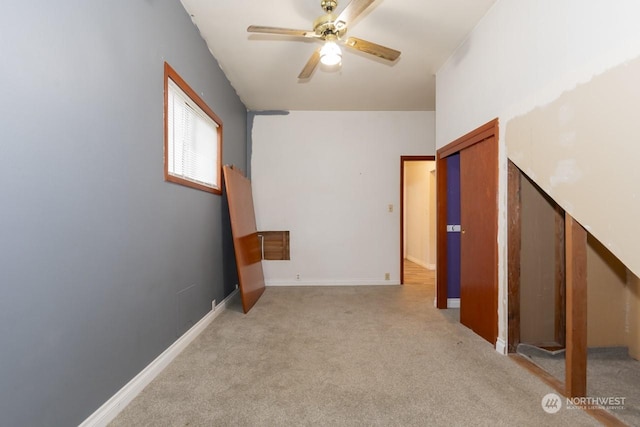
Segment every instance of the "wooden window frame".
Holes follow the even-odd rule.
[[[202,99],[169,64],[165,62],[164,65],[164,175],[165,181],[171,182],[218,195],[222,195],[222,157],[223,135],[223,125],[222,121]],[[168,118],[168,103],[169,79],[173,81],[202,111],[217,124],[217,139],[216,182],[215,186],[211,186],[196,182],[170,174],[168,160],[169,137],[168,132],[169,127]]]

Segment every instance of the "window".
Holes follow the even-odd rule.
[[[169,65],[165,62],[165,129],[164,170],[165,180],[221,195],[222,122],[204,102]]]

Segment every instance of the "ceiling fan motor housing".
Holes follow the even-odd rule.
[[[332,12],[336,9],[338,2],[335,0],[321,0],[321,6],[325,13],[314,21],[313,27],[316,34],[321,37],[334,36],[340,39],[346,31],[346,26],[337,26],[335,22],[337,18]]]
[[[314,32],[319,36],[324,37],[330,35],[334,35],[339,38],[343,36],[346,31],[346,27],[339,29],[336,27],[335,22],[336,16],[332,14],[328,13],[328,14],[323,15],[314,21],[313,28],[314,26]]]

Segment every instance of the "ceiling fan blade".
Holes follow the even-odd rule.
[[[299,30],[275,27],[261,26],[252,25],[247,28],[247,32],[269,34],[273,34],[291,36],[304,37],[315,38],[320,37],[313,31]]]
[[[378,44],[357,38],[353,37],[349,37],[345,42],[346,45],[353,48],[368,54],[374,55],[383,59],[391,61],[394,61],[400,56],[401,52]]]
[[[310,78],[313,72],[316,68],[320,60],[320,49],[316,49],[306,64],[301,72],[298,77],[300,79],[306,79]]]
[[[376,0],[352,0],[340,14],[335,21],[336,27],[340,28],[348,25],[354,20]]]

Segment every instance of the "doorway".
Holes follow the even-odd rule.
[[[495,119],[438,150],[436,163],[437,177],[437,258],[436,305],[442,309],[448,308],[449,291],[451,290],[449,267],[454,267],[448,255],[449,246],[447,237],[449,230],[460,233],[460,262],[458,271],[460,275],[460,322],[494,345],[497,345],[498,321],[498,247],[497,243],[498,219],[498,120]],[[460,225],[447,223],[449,195],[452,177],[448,176],[450,157],[459,154],[460,188]]]
[[[413,278],[433,275],[436,263],[436,200],[435,196],[436,188],[435,156],[401,156],[401,189],[400,216],[401,220],[400,277],[402,285]]]

